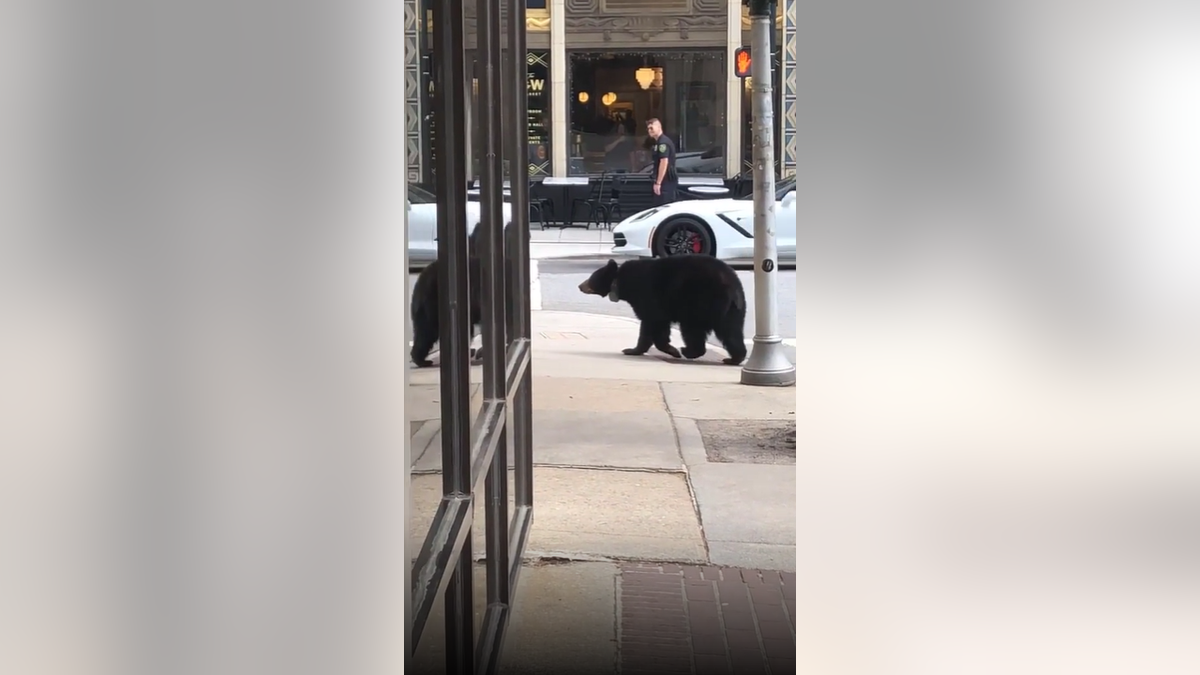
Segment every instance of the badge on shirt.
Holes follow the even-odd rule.
[[[658,151],[661,153],[665,153],[668,147],[664,144],[660,144],[658,147]]]

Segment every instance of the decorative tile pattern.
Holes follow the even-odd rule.
[[[690,15],[693,11],[693,0],[600,0],[600,9],[602,13],[626,16],[632,13],[657,13]]]
[[[799,112],[798,99],[798,76],[797,71],[798,39],[797,21],[798,13],[798,4],[796,0],[783,0],[784,20],[782,67],[783,98],[782,103],[783,164],[782,169],[782,176],[790,176],[796,173],[798,154],[798,137],[797,132]]]
[[[419,0],[404,0],[404,46],[405,62],[404,66],[407,163],[408,181],[417,182],[421,180],[423,159],[421,148],[422,106],[421,65],[419,18],[421,14]]]
[[[594,14],[600,12],[600,0],[565,0],[564,4],[565,12],[569,15],[579,15]]]

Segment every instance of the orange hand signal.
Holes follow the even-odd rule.
[[[750,50],[747,46],[736,49],[734,62],[735,66],[735,73],[737,77],[742,78],[750,77],[752,60]]]

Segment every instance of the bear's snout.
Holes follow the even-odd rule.
[[[578,287],[581,292],[585,294],[595,294],[590,285],[589,280],[584,280]]]

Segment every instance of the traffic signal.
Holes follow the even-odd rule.
[[[751,52],[749,47],[740,47],[735,51],[734,62],[736,76],[740,78],[746,78],[750,76],[751,72]]]

